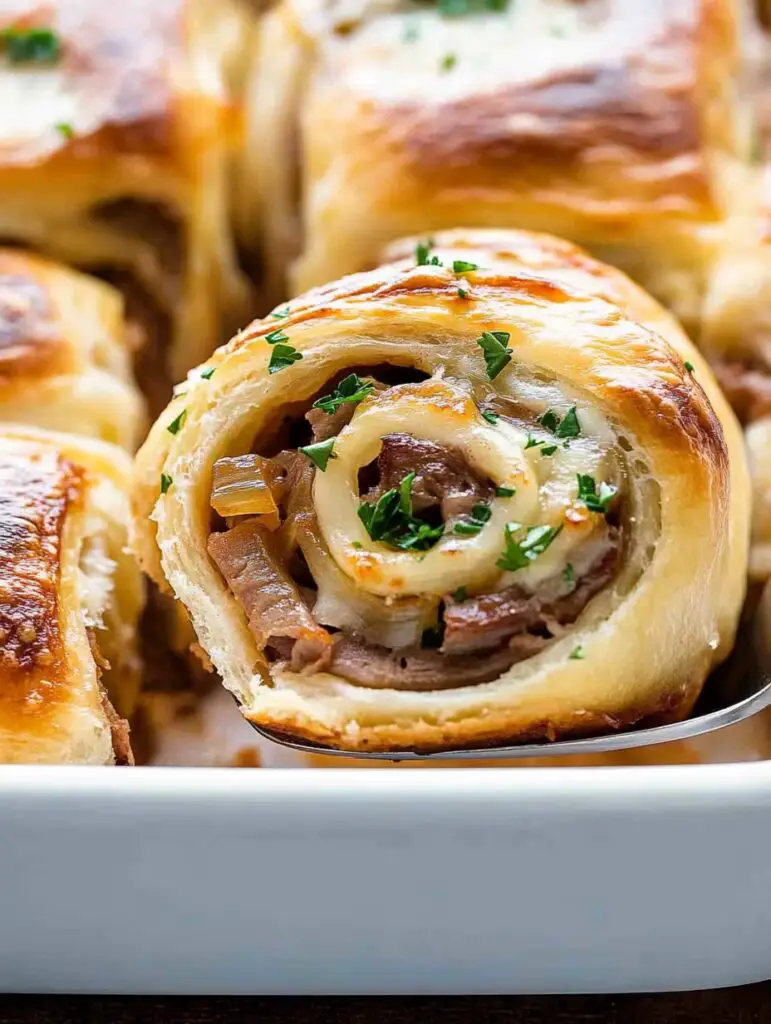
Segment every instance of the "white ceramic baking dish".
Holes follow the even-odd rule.
[[[0,768],[0,990],[20,992],[140,993],[563,993],[706,988],[754,982],[771,976],[771,762],[671,767],[421,771],[315,770]]]

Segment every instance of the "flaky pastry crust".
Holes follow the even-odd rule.
[[[135,629],[142,602],[142,589],[138,571],[125,550],[128,506],[125,490],[131,467],[127,455],[117,447],[68,435],[28,428],[6,426],[0,429],[0,763],[103,764],[126,763],[131,759],[126,723],[120,716],[132,712],[139,685],[139,667],[135,645]]]

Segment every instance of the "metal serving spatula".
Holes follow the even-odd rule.
[[[504,760],[528,758],[550,758],[604,753],[687,740],[742,722],[771,705],[771,649],[766,622],[771,622],[771,591],[767,591],[754,614],[746,619],[740,629],[732,655],[708,680],[691,717],[681,722],[579,739],[521,745],[448,750],[429,754],[401,751],[389,753],[344,751],[291,740],[262,727],[253,726],[261,736],[302,753],[360,759],[395,761]]]

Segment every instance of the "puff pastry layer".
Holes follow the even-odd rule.
[[[743,597],[748,529],[748,481],[740,430],[704,362],[670,316],[626,278],[556,238],[511,232],[455,232],[437,236],[433,248],[413,240],[393,251],[396,261],[309,292],[243,331],[198,371],[156,424],[137,459],[135,547],[146,569],[187,607],[202,647],[250,720],[293,736],[352,750],[430,749],[584,733],[688,714],[708,671],[729,651]]]
[[[746,133],[735,93],[737,55],[736,6],[731,0],[695,0],[681,5],[661,0],[521,0],[507,5],[466,1],[435,5],[307,0],[286,0],[263,21],[249,92],[249,137],[242,165],[239,218],[246,243],[263,237],[263,259],[277,293],[290,263],[292,287],[299,290],[372,265],[382,244],[400,235],[459,226],[522,228],[549,231],[587,247],[600,258],[625,270],[690,323],[698,319],[707,271],[718,250],[731,197],[739,193]]]
[[[21,250],[0,249],[0,420],[69,432],[110,442],[133,451],[145,426],[144,404],[131,376],[132,337],[124,317],[124,306],[121,294],[101,281]]]
[[[175,379],[211,352],[220,337],[222,315],[241,317],[244,287],[232,254],[227,201],[228,162],[239,131],[231,103],[251,25],[242,6],[223,0],[133,0],[129,3],[105,3],[100,0],[56,0],[43,6],[31,0],[9,0],[0,11],[0,29],[22,31],[35,27],[52,33],[55,51],[52,60],[3,61],[0,67],[0,238],[22,242],[75,265],[99,269],[126,290],[131,315],[142,321],[151,348],[152,376]]]
[[[126,488],[130,473],[129,457],[117,447],[64,434],[6,425],[0,429],[0,763],[110,764],[132,762],[125,716],[133,712],[139,685],[139,665],[135,650],[135,627],[142,603],[142,583],[136,565],[126,552],[128,505]]]

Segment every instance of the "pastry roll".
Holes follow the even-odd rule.
[[[744,592],[748,533],[748,479],[740,431],[707,366],[672,318],[625,277],[556,238],[511,232],[453,232],[395,247],[395,261],[307,293],[247,328],[195,373],[156,424],[137,458],[135,548],[146,569],[186,606],[202,647],[250,720],[284,734],[351,750],[435,749],[578,735],[687,715],[709,671],[730,649]]]
[[[0,420],[70,432],[111,442],[132,451],[138,444],[145,422],[143,402],[131,376],[131,333],[124,317],[124,304],[120,293],[106,283],[24,251],[0,248]]]
[[[240,316],[244,290],[231,247],[227,194],[229,163],[238,134],[230,90],[238,76],[249,27],[246,10],[230,0],[144,0],[112,3],[101,0],[58,0],[42,5],[32,0],[8,0],[0,14],[5,59],[0,68],[0,238],[20,242],[75,265],[97,270],[125,291],[130,315],[141,322],[150,352],[145,383],[168,399],[168,382],[211,353],[220,337],[222,315]]]
[[[129,456],[114,446],[65,434],[6,425],[0,433],[0,763],[56,763],[99,764],[132,763],[125,718],[134,709],[139,683],[139,666],[135,651],[135,628],[142,602],[142,587],[138,569],[126,550],[128,500],[126,489],[130,474]]]
[[[523,228],[549,231],[590,248],[595,255],[624,269],[691,324],[698,318],[708,269],[719,247],[730,197],[739,193],[746,133],[735,94],[737,36],[733,0],[697,0],[683,5],[666,0],[516,0],[449,0],[445,3],[407,6],[387,0],[354,3],[286,0],[263,23],[248,92],[249,135],[240,172],[239,225],[246,244],[262,237],[263,259],[276,295],[289,266],[294,289],[302,289],[372,265],[383,244],[402,235],[458,226]]]

